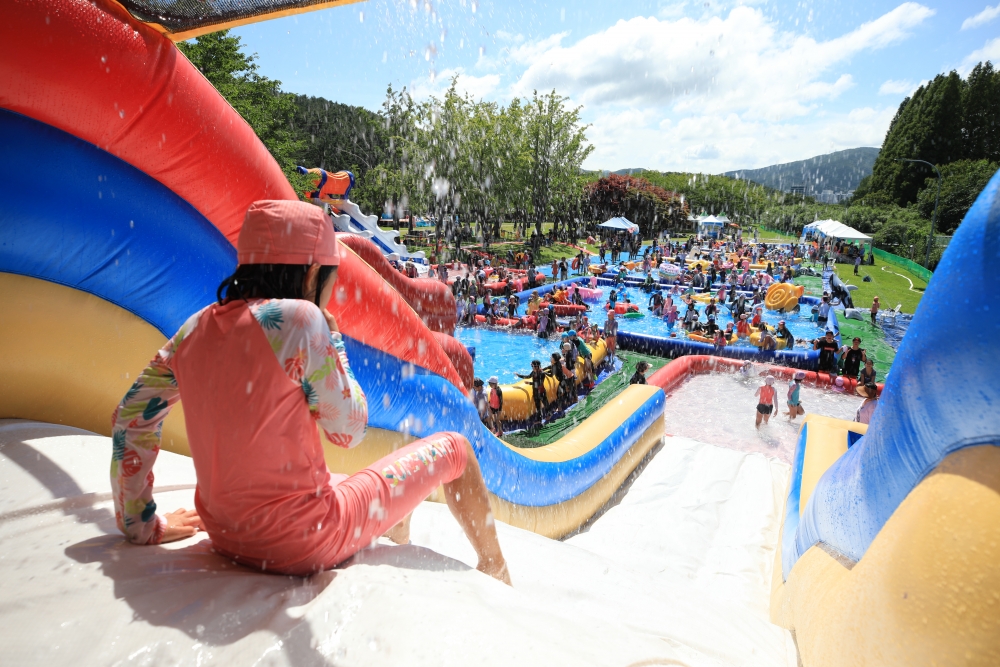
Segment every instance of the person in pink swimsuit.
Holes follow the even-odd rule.
[[[321,305],[329,302],[341,257],[331,222],[319,207],[296,201],[258,201],[249,208],[238,241],[238,268],[218,289],[217,301],[191,316],[139,376],[113,415],[111,480],[118,528],[135,544],[158,544],[192,536],[200,529],[208,532],[216,552],[261,571],[303,576],[334,567],[385,534],[396,542],[408,542],[410,512],[442,484],[450,507],[480,558],[477,568],[509,584],[509,577],[491,516],[486,488],[471,445],[458,433],[441,433],[412,443],[351,476],[331,474],[325,462],[318,426],[336,447],[357,447],[365,434],[368,413],[366,397],[353,375],[335,319]],[[163,421],[178,400],[184,403],[187,435],[197,477],[195,508],[158,515],[153,496],[154,469]]]

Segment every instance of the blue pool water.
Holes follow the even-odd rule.
[[[625,295],[634,303],[638,304],[645,317],[633,319],[618,316],[619,330],[663,337],[669,337],[671,333],[676,333],[678,337],[683,337],[684,333],[679,324],[675,325],[672,331],[662,319],[652,317],[648,306],[649,295],[636,287],[627,287],[619,290],[619,303]],[[766,310],[762,313],[764,321],[773,326],[777,324],[779,320],[784,319],[788,328],[796,338],[814,339],[820,336],[823,330],[811,321],[811,312],[809,307],[803,306],[798,313],[780,313]],[[716,322],[723,328],[733,320],[727,307],[721,307]],[[593,309],[599,311],[597,315],[591,314],[591,319],[603,324],[603,303]],[[707,320],[704,314],[705,304],[697,303],[696,308],[703,322]],[[687,309],[676,295],[673,302],[678,305],[680,317]],[[610,294],[609,288],[604,289]]]
[[[618,316],[619,330],[635,333],[669,338],[673,332],[678,337],[686,336],[681,327],[676,325],[671,330],[661,318],[653,318],[648,307],[649,294],[636,287],[626,287],[618,289],[620,303],[626,295],[634,303],[640,305],[640,311],[646,317],[633,319]],[[788,328],[797,339],[802,338],[811,340],[822,335],[823,330],[811,321],[811,309],[804,305],[798,313],[781,313],[765,310],[762,317],[769,325],[776,326],[779,320],[784,319]],[[590,310],[586,313],[591,322],[603,327],[606,317],[606,312],[603,306],[612,288],[608,286],[603,286],[604,300],[599,303],[588,303]],[[728,308],[722,306],[716,322],[722,327],[733,321]],[[708,319],[704,315],[705,304],[696,302],[696,308],[703,323]],[[674,297],[674,302],[678,305],[680,316],[686,311],[680,297]],[[526,314],[526,304],[523,302],[518,312],[522,316]],[[558,318],[562,323],[567,318]],[[808,346],[799,343],[800,348]],[[475,343],[464,343],[469,346]]]
[[[513,373],[527,374],[530,370],[531,359],[539,359],[544,367],[548,365],[551,354],[558,351],[560,339],[556,336],[547,340],[538,338],[535,334],[510,332],[482,327],[457,327],[454,337],[467,347],[476,347],[476,356],[474,362],[475,375],[485,382],[491,376],[496,375],[501,384],[511,384],[519,380]]]

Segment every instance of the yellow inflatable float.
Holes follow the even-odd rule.
[[[799,297],[803,295],[805,287],[793,285],[786,283],[774,283],[768,289],[765,299],[765,306],[768,310],[777,311],[789,311],[795,308],[798,304]]]
[[[749,339],[752,344],[757,347],[761,347],[761,341],[762,331],[755,331],[750,335]],[[780,338],[773,336],[773,332],[771,337],[774,337],[776,341],[776,349],[784,349],[788,346],[789,339],[785,338]]]
[[[504,399],[500,418],[505,421],[523,421],[529,419],[535,411],[531,384],[530,380],[522,380],[517,383],[500,387]],[[591,349],[593,365],[596,369],[607,355],[607,349],[603,339],[587,345]],[[550,402],[555,401],[557,394],[558,382],[552,377],[546,379],[545,386],[547,398]],[[583,358],[579,356],[575,370],[578,382],[584,379],[584,363]]]

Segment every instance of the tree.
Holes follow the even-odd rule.
[[[270,79],[259,74],[255,55],[243,54],[240,37],[230,36],[227,30],[200,36],[192,42],[182,42],[177,45],[180,50],[204,75],[251,127],[286,173],[294,173],[296,159],[302,152],[305,146],[292,129],[296,109],[293,95],[281,92],[280,81]]]
[[[962,108],[963,83],[957,72],[953,71],[947,75],[939,75],[926,86],[921,86],[909,101],[904,101],[892,123],[873,168],[870,190],[885,192],[897,205],[904,206],[915,201],[927,175],[927,166],[917,163],[899,162],[899,158],[924,160],[937,165],[945,164],[963,157]]]
[[[1000,163],[1000,73],[994,70],[991,62],[979,63],[968,75],[962,98],[964,157],[970,160],[988,160]]]
[[[383,162],[387,148],[387,143],[381,117],[377,114],[360,107],[337,103],[318,97],[295,96],[296,112],[293,119],[293,127],[304,148],[297,157],[298,163],[308,167],[319,167],[333,172],[347,170],[355,174],[355,190],[351,195],[354,200],[375,212],[382,209],[382,200],[368,201],[364,195],[370,192],[370,180],[376,176],[374,170]]]
[[[586,126],[580,126],[580,106],[570,110],[564,105],[568,98],[558,95],[554,90],[540,97],[536,90],[527,108],[526,129],[529,185],[531,193],[531,201],[537,233],[541,235],[543,222],[552,211],[550,207],[552,194],[569,186],[575,179],[583,162],[593,149],[587,142],[585,134]]]
[[[586,185],[587,203],[595,219],[602,220],[612,217],[625,217],[639,226],[642,234],[647,237],[653,237],[665,228],[676,229],[686,225],[689,210],[681,195],[652,184],[644,177],[610,174]]]
[[[959,225],[977,197],[998,169],[998,163],[984,160],[964,160],[956,161],[941,167],[942,179],[938,209],[937,232],[943,234],[952,234]],[[916,208],[924,218],[930,219],[934,209],[937,186],[937,177],[927,179],[923,190],[919,193]]]

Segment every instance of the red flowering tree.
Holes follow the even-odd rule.
[[[689,207],[681,194],[653,185],[642,177],[610,174],[587,185],[585,194],[586,200],[594,219],[602,221],[614,217],[624,217],[639,225],[642,235],[649,238],[665,229],[676,230],[688,227]]]

